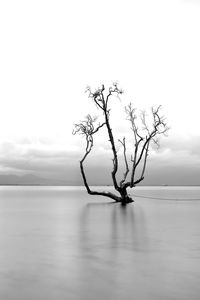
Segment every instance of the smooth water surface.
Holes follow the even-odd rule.
[[[83,188],[71,187],[0,187],[0,300],[96,300],[100,299],[127,300],[131,299],[142,300],[159,300],[163,299],[186,300],[198,300],[200,293],[200,188],[171,188],[167,187],[151,188],[136,188],[133,193],[142,197],[135,198],[135,203],[124,207],[119,204],[113,204],[106,198],[87,195]]]

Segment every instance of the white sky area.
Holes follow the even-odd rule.
[[[161,104],[163,112],[167,118],[170,129],[168,137],[161,140],[161,147],[158,152],[153,151],[148,167],[146,183],[159,184],[165,183],[200,184],[200,120],[199,116],[200,106],[200,1],[191,0],[144,0],[138,1],[134,0],[68,1],[36,1],[14,1],[6,0],[0,2],[0,170],[0,174],[32,174],[60,179],[72,176],[75,180],[78,173],[78,162],[84,149],[84,139],[72,135],[73,124],[83,118],[88,112],[97,114],[95,106],[91,106],[91,101],[84,92],[87,84],[94,88],[104,83],[107,87],[116,80],[125,92],[116,106],[121,105],[121,109],[115,111],[113,123],[119,135],[116,139],[121,138],[124,133],[119,126],[119,118],[123,112],[123,106],[131,100],[135,107],[148,109],[152,106]],[[101,181],[105,175],[102,170],[102,162],[107,166],[105,158],[110,153],[107,146],[100,140],[89,170],[93,177]],[[98,176],[94,170],[99,167]]]

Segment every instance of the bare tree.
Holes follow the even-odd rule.
[[[80,168],[84,184],[89,194],[96,195],[105,196],[123,204],[133,202],[133,199],[129,195],[126,188],[132,188],[142,181],[144,177],[146,167],[150,144],[154,143],[159,147],[159,136],[164,134],[165,135],[169,128],[168,128],[164,117],[160,115],[161,106],[151,109],[152,125],[147,124],[146,112],[144,111],[140,114],[139,118],[141,126],[138,126],[138,119],[136,113],[136,109],[132,107],[131,103],[125,107],[126,116],[131,125],[131,129],[134,141],[130,162],[128,162],[127,153],[127,145],[125,136],[121,141],[119,138],[118,142],[123,146],[123,157],[125,165],[125,171],[122,178],[118,183],[117,174],[119,166],[119,160],[115,141],[110,122],[110,113],[109,102],[111,97],[115,95],[119,97],[124,92],[119,88],[117,83],[114,83],[106,92],[104,84],[93,92],[89,86],[87,89],[88,95],[100,110],[103,116],[104,122],[96,124],[97,122],[97,118],[90,115],[86,115],[86,119],[75,125],[73,134],[80,134],[84,136],[86,140],[86,146],[84,155],[80,161]],[[104,126],[106,127],[113,156],[113,167],[111,173],[112,180],[114,188],[118,193],[118,195],[110,192],[104,192],[92,191],[89,186],[84,169],[84,162],[91,151],[94,143],[93,136]],[[141,172],[139,176],[135,172],[139,170]],[[130,163],[132,167],[128,167]],[[129,181],[128,178],[129,173],[130,175]]]

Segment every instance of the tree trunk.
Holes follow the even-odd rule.
[[[129,203],[134,202],[134,201],[128,194],[126,188],[122,187],[124,188],[120,188],[119,191],[119,192],[121,196],[121,202],[124,206],[125,205]]]

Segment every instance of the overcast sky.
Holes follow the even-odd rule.
[[[57,0],[11,1],[0,1],[0,105],[0,174],[31,174],[60,179],[72,176],[74,182],[79,182],[78,169],[78,161],[84,148],[83,139],[71,135],[73,124],[89,112],[97,113],[84,92],[86,86],[97,87],[104,83],[108,85],[117,80],[125,92],[118,104],[122,107],[121,114],[125,103],[132,101],[135,107],[148,109],[152,106],[160,104],[171,128],[168,137],[161,140],[161,147],[158,152],[153,150],[149,163],[145,182],[153,184],[200,184],[200,120],[199,115],[200,103],[200,0],[155,0],[127,1],[107,0],[61,1]],[[88,171],[93,183],[98,181],[105,182],[111,159],[107,144],[101,144],[101,140],[97,144]],[[124,133],[118,126],[118,110],[115,114],[113,127],[116,127],[119,135],[116,139],[121,138]],[[101,171],[94,172],[95,167]]]

